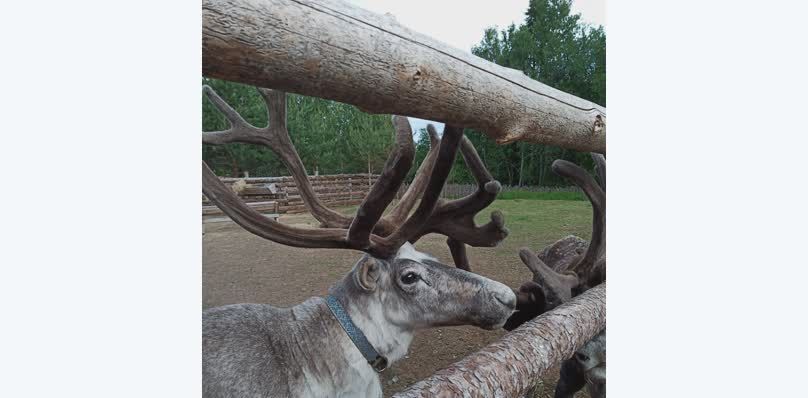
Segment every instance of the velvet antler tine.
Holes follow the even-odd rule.
[[[590,201],[598,202],[598,206],[604,197],[604,192],[595,179],[581,167],[569,161],[559,159],[554,161],[551,167],[556,174],[569,179],[574,183],[581,188],[584,193],[589,197]]]
[[[313,189],[304,165],[292,142],[287,129],[286,112],[286,92],[262,88],[256,88],[266,105],[268,120],[268,126],[264,129],[264,135],[268,138],[265,143],[281,160],[294,179],[303,203],[314,217],[325,227],[346,228],[351,222],[351,218],[343,215],[325,206],[319,199]]]
[[[464,136],[460,148],[461,153],[468,168],[480,186],[495,180],[489,171],[488,171],[478,153],[469,139]]]
[[[465,197],[455,200],[441,203],[436,211],[436,215],[444,215],[449,218],[455,218],[467,214],[475,214],[488,206],[494,201],[501,190],[501,184],[494,179],[483,163],[479,155],[471,142],[467,137],[463,137],[460,148],[461,153],[468,168],[474,177],[478,184],[478,188],[476,192]]]
[[[438,154],[438,149],[440,141],[434,126],[430,123],[426,128],[430,138],[430,148],[426,156],[419,167],[412,182],[402,197],[396,205],[384,219],[394,224],[401,224],[407,217],[417,201],[422,195],[428,181],[429,173],[433,168]]]
[[[606,258],[602,257],[596,261],[587,277],[586,281],[587,287],[593,287],[605,282],[606,278]]]
[[[590,154],[595,164],[595,169],[598,179],[599,184],[605,194],[606,188],[606,163],[605,156],[601,154],[594,152]]]
[[[202,132],[202,140],[203,144],[220,145],[235,142],[239,142],[262,145],[268,145],[267,139],[260,130],[246,122],[235,110],[210,87],[206,85],[203,88],[203,93],[228,121],[230,125],[228,129],[223,131],[207,132]]]
[[[266,106],[268,121],[268,128],[272,130],[282,130],[288,134],[287,125],[287,113],[286,92],[283,91],[256,87],[256,89],[263,99]]]
[[[578,280],[575,276],[556,273],[541,260],[537,256],[533,251],[527,248],[522,248],[519,252],[520,259],[530,270],[534,275],[533,280],[523,283],[518,290],[514,290],[517,297],[516,312],[508,319],[503,328],[510,331],[533,318],[562,304],[570,299],[573,295],[573,290],[578,284]]]
[[[438,135],[436,128],[432,123],[428,124],[426,130],[428,134],[430,141],[430,149],[432,148],[436,148],[438,147],[440,142],[440,138]]]
[[[407,241],[416,236],[423,228],[434,210],[455,158],[463,132],[462,128],[447,125],[444,130],[443,136],[440,143],[438,156],[430,174],[424,194],[418,206],[411,216],[396,230],[382,241],[377,249],[392,255]]]
[[[361,204],[357,211],[348,233],[348,241],[356,247],[366,247],[370,245],[369,237],[374,226],[379,220],[388,204],[392,201],[406,176],[412,164],[415,152],[411,128],[407,118],[402,116],[393,116],[393,123],[396,134],[396,145],[386,162],[382,173]]]
[[[490,181],[482,186],[474,193],[458,199],[441,203],[435,214],[442,217],[455,218],[469,214],[476,214],[490,205],[502,189],[501,184],[497,181]]]
[[[473,215],[466,215],[462,217],[454,219],[447,218],[443,216],[437,217],[434,213],[430,220],[428,227],[424,229],[410,241],[414,242],[427,233],[439,233],[447,236],[473,247],[495,247],[505,239],[509,235],[509,231],[504,225],[504,215],[499,211],[493,211],[490,215],[491,221],[483,225],[479,226],[475,225]]]
[[[520,260],[530,269],[534,276],[533,280],[543,288],[546,298],[551,301],[557,300],[559,305],[572,297],[572,289],[579,284],[578,278],[572,275],[562,274],[557,273],[547,266],[544,262],[539,259],[533,251],[528,248],[523,248],[519,250]]]
[[[446,242],[449,248],[455,264],[457,268],[459,268],[471,272],[469,261],[467,256],[467,252],[466,245],[462,242],[455,239],[451,237],[448,237]]]
[[[593,210],[593,219],[592,236],[584,256],[573,267],[572,271],[579,275],[585,276],[589,274],[597,259],[601,256],[605,242],[605,214],[606,198],[604,192],[592,176],[587,173],[584,169],[570,162],[563,160],[555,160],[552,165],[552,170],[557,174],[571,180],[584,191],[592,206]]]
[[[249,124],[223,99],[208,85],[203,85],[203,92],[205,95],[211,102],[222,114],[228,121],[232,127],[249,126]]]
[[[423,230],[410,241],[414,241],[427,233],[433,232],[443,234],[463,243],[476,247],[494,247],[507,237],[508,231],[504,226],[504,219],[502,213],[498,212],[491,213],[491,222],[481,226],[477,226],[474,221],[474,215],[491,204],[501,190],[501,185],[495,181],[484,165],[479,155],[468,138],[463,137],[460,146],[460,150],[465,162],[478,184],[478,188],[474,193],[460,199],[449,201],[441,200]]]

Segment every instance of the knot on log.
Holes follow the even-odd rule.
[[[605,121],[603,117],[600,114],[595,117],[595,120],[593,128],[593,133],[596,134],[602,134],[604,129],[605,129]]]

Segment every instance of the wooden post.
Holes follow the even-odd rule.
[[[499,143],[526,141],[582,151],[605,153],[606,108],[530,79],[520,71],[502,67],[413,31],[401,25],[390,15],[381,16],[338,0],[203,0],[203,72],[205,76],[335,100],[354,105],[368,112],[411,116],[479,129]]]

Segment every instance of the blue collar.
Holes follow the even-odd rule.
[[[387,368],[388,363],[387,359],[376,351],[359,328],[354,324],[345,310],[336,298],[329,294],[326,298],[327,305],[349,337],[375,371],[381,372]]]

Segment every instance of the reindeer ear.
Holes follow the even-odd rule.
[[[378,260],[366,255],[355,265],[354,276],[358,286],[366,292],[371,292],[375,290],[380,271],[379,268]]]

